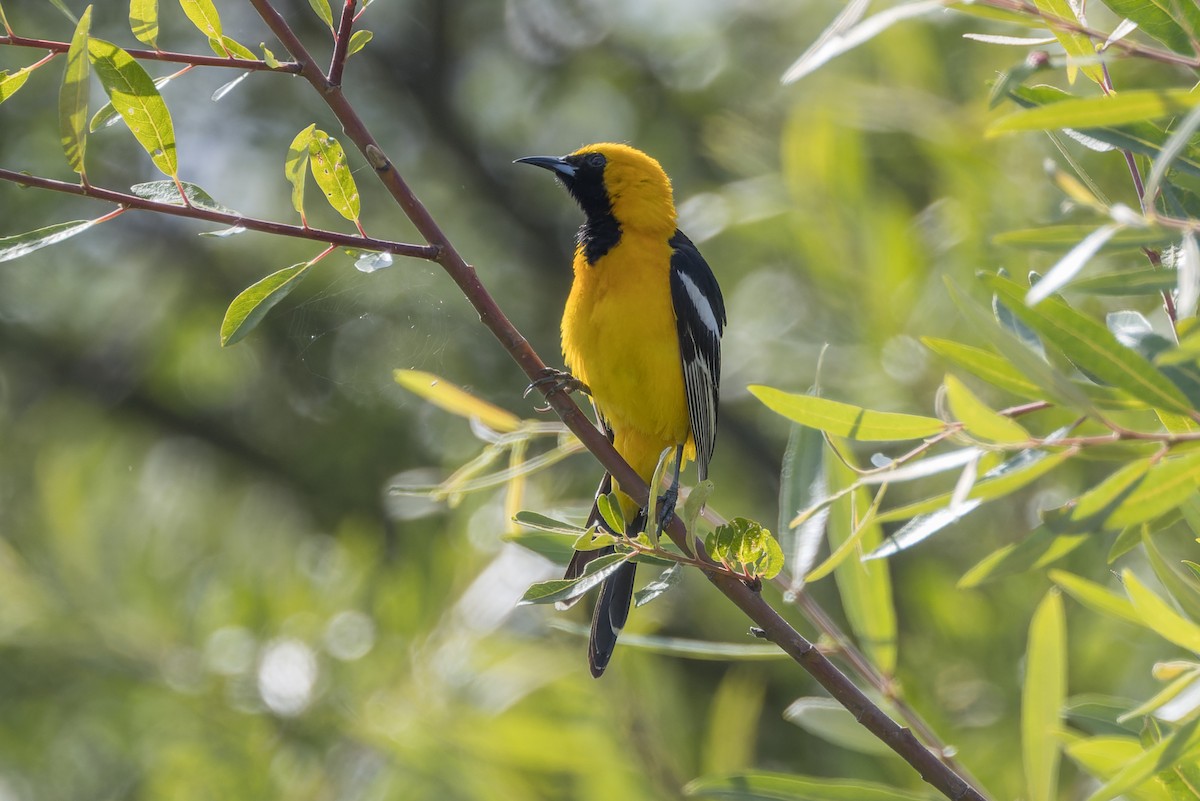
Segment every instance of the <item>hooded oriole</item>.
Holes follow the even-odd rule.
[[[680,463],[696,459],[700,479],[705,480],[715,441],[720,373],[720,340],[726,320],[723,298],[713,273],[692,242],[678,228],[670,181],[658,162],[641,151],[622,144],[603,143],[588,146],[564,157],[530,157],[517,160],[553,171],[584,212],[573,263],[574,280],[561,323],[562,348],[567,368],[589,391],[599,420],[619,453],[648,484],[666,447],[677,447],[675,484],[663,499],[666,520],[673,512]],[[635,565],[629,561],[603,583],[592,624],[588,656],[592,674],[598,678],[606,668],[631,606]],[[617,488],[625,519],[634,521],[633,532],[646,521],[636,504]],[[576,552],[566,577],[577,577],[587,563],[606,551]],[[607,492],[611,479],[606,475],[599,492]]]

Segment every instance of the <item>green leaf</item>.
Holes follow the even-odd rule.
[[[272,307],[278,303],[297,286],[313,263],[309,261],[296,264],[267,276],[241,292],[228,307],[221,328],[221,343],[223,347],[236,343],[250,333],[261,321]]]
[[[158,0],[130,0],[129,21],[132,33],[137,39],[153,48],[158,49],[157,37],[159,32],[158,9]]]
[[[682,578],[681,563],[676,563],[662,571],[659,576],[647,584],[642,589],[635,593],[634,600],[635,606],[640,607],[654,600],[681,582]]]
[[[315,128],[315,123],[304,129],[296,135],[289,147],[285,163],[285,176],[292,186],[291,198],[294,209],[304,218],[303,197],[309,157],[309,145],[312,139]]]
[[[347,51],[347,58],[361,50],[373,39],[373,34],[370,30],[361,29],[355,31],[351,36]]]
[[[502,541],[516,544],[542,556],[556,564],[566,565],[574,552],[573,544],[577,536],[571,535],[550,533],[545,531],[533,531],[505,534],[501,535]]]
[[[94,219],[59,223],[29,232],[0,238],[0,262],[14,260],[47,246],[55,244],[81,233],[99,222]]]
[[[1194,17],[1197,9],[1194,3],[1182,2],[1175,0],[1104,0],[1105,4],[1116,14],[1137,24],[1139,29],[1178,53],[1187,54],[1193,52],[1189,35],[1176,19],[1174,15],[1180,12],[1190,17]],[[1191,21],[1190,27],[1194,32],[1200,30],[1197,26],[1198,20]]]
[[[323,131],[314,130],[308,143],[311,169],[314,178],[332,207],[345,218],[352,221],[357,221],[360,214],[360,197],[352,174],[347,164],[345,154],[342,147],[338,141]]]
[[[897,755],[888,746],[862,726],[846,708],[831,698],[819,697],[805,697],[792,702],[783,713],[783,718],[825,741],[842,748],[877,757]]]
[[[1029,399],[1041,399],[1042,393],[1038,386],[1028,380],[1005,358],[986,350],[954,341],[922,336],[921,341],[925,346],[945,359],[992,385],[1018,396]]]
[[[1024,303],[1025,291],[1015,283],[996,276],[989,276],[985,282],[995,290],[1010,312],[1063,352],[1073,363],[1088,373],[1152,405],[1183,414],[1189,414],[1192,410],[1182,391],[1146,359],[1120,343],[1104,325],[1075,310],[1057,298],[1047,298],[1032,308]]]
[[[1141,526],[1141,539],[1147,558],[1159,580],[1184,613],[1194,620],[1200,620],[1200,592],[1190,573],[1185,576],[1178,572],[1168,561],[1159,548],[1154,536],[1149,530],[1149,526]]]
[[[10,36],[12,33],[12,29],[8,21],[2,6],[0,3],[0,27],[1,25]]]
[[[778,543],[769,531],[756,522],[742,517],[735,517],[727,523],[719,526],[705,538],[705,548],[711,558],[750,575],[769,580],[779,574],[783,566],[783,554]]]
[[[1178,279],[1173,271],[1150,268],[1110,273],[1079,280],[1070,285],[1073,290],[1090,294],[1110,296],[1160,295],[1162,292],[1174,290]]]
[[[1095,229],[1095,225],[1082,224],[1044,226],[1036,228],[1008,231],[995,235],[991,240],[998,245],[1032,250],[1047,251],[1070,250]],[[1146,247],[1159,247],[1173,243],[1177,237],[1176,233],[1160,227],[1150,226],[1143,228],[1124,228],[1112,236],[1101,249],[1100,253],[1131,252]]]
[[[1077,601],[1095,612],[1139,626],[1144,626],[1142,619],[1129,600],[1099,584],[1067,572],[1059,570],[1051,570],[1048,574],[1049,579]]]
[[[110,100],[93,115],[88,125],[88,129],[90,133],[114,123],[121,118]],[[178,73],[153,79],[155,88],[160,90],[172,80]]]
[[[1200,755],[1200,719],[1195,719],[1176,730],[1146,750],[1129,762],[1109,781],[1089,797],[1087,801],[1108,801],[1129,793],[1142,785],[1161,771]]]
[[[1057,782],[1060,754],[1057,738],[1066,687],[1066,651],[1065,618],[1061,596],[1057,590],[1051,590],[1039,605],[1033,616],[1030,626],[1021,714],[1022,752],[1025,770],[1027,797],[1030,801],[1053,801],[1057,796]]]
[[[182,8],[187,17],[206,38],[220,40],[222,33],[222,26],[219,14],[211,0],[179,0]]]
[[[880,559],[864,562],[857,559],[847,559],[837,566],[834,575],[847,619],[862,647],[882,673],[889,676],[895,668],[897,657],[897,626],[888,561]],[[860,553],[867,553],[878,547],[883,540],[882,527],[875,521],[861,521],[871,505],[866,490],[860,488],[839,497],[831,506],[827,529],[830,548],[836,550],[858,530]],[[830,491],[835,493],[851,486],[858,476],[839,459],[826,459],[827,480]],[[842,454],[848,454],[843,446]]]
[[[67,7],[62,0],[49,0],[50,3],[70,20],[73,25],[78,25],[78,19]]]
[[[616,492],[599,495],[596,500],[597,508],[606,527],[612,532],[619,534],[624,534],[626,529],[624,515],[616,494]]]
[[[582,527],[552,518],[534,511],[521,510],[513,518],[514,522],[523,527],[539,531],[568,535],[572,537],[577,537],[587,531]]]
[[[529,588],[517,604],[521,605],[557,603],[570,600],[579,596],[601,583],[630,559],[632,555],[628,553],[614,553],[596,558],[587,565],[582,575],[575,579],[561,579],[536,583]]]
[[[835,779],[763,772],[752,772],[719,777],[707,777],[694,780],[684,787],[685,795],[744,801],[928,801],[928,796],[897,789],[891,786],[854,779]]]
[[[183,186],[183,191],[190,205],[200,209],[238,216],[239,212],[224,206],[211,197],[203,188],[188,182],[181,182],[177,185],[174,181],[155,181],[136,184],[130,187],[131,193],[148,200],[180,206],[185,205],[180,197],[179,186]]]
[[[1102,780],[1106,780],[1117,774],[1122,766],[1129,763],[1141,754],[1143,750],[1138,740],[1132,737],[1112,736],[1096,736],[1078,740],[1067,745],[1065,749],[1066,754],[1089,773]],[[1139,801],[1172,801],[1163,786],[1156,784],[1145,784],[1131,791],[1130,797]]]
[[[222,35],[218,40],[210,40],[210,47],[219,55],[235,57],[251,61],[258,61],[256,54],[247,47],[226,35]]]
[[[90,4],[82,16],[73,34],[66,58],[66,65],[59,96],[59,121],[60,141],[71,169],[82,176],[86,175],[84,162],[86,147],[86,125],[88,108],[90,65],[87,53],[92,11]]]
[[[652,653],[704,661],[730,662],[735,661],[772,661],[789,659],[788,655],[772,644],[748,644],[717,642],[682,638],[635,634],[625,631],[621,636],[622,648],[635,648]],[[551,620],[549,626],[585,637],[590,633],[586,627],[559,620]]]
[[[823,435],[814,429],[804,426],[792,424],[781,467],[778,528],[782,548],[787,556],[794,587],[798,589],[805,575],[812,567],[825,534],[828,506],[808,516],[802,523],[794,527],[791,522],[800,512],[825,500],[828,495],[824,463],[826,446]]]
[[[1031,109],[1019,111],[1001,118],[988,127],[987,136],[993,136],[1013,132],[1067,128],[1081,129],[1119,125],[1185,114],[1200,102],[1200,92],[1183,89],[1165,90],[1136,90],[1108,96],[1071,99]]]
[[[1176,612],[1170,605],[1140,582],[1132,571],[1125,569],[1121,574],[1123,583],[1136,611],[1145,625],[1165,639],[1195,653],[1200,654],[1200,626]]]
[[[1021,542],[1006,545],[988,555],[965,573],[956,585],[961,589],[969,589],[1000,578],[1044,567],[1054,562],[1076,549],[1089,539],[1089,535],[1075,533],[1061,534],[1042,524]]]
[[[1085,75],[1099,85],[1104,85],[1104,75],[1102,66],[1095,62],[1097,53],[1095,45],[1087,35],[1051,24],[1050,28],[1071,61],[1093,62],[1078,64],[1069,62],[1067,69],[1068,82],[1073,84],[1077,71],[1082,70]],[[1078,23],[1078,18],[1068,0],[1034,0],[1035,6],[1045,14]]]
[[[1146,457],[1123,465],[1090,490],[1081,495],[1071,503],[1056,510],[1049,510],[1044,515],[1045,523],[1055,531],[1068,532],[1093,531],[1105,525],[1113,511],[1130,497],[1144,481],[1151,465],[1151,457]]]
[[[169,110],[148,74],[126,51],[107,41],[91,38],[88,43],[89,52],[94,69],[112,102],[135,137],[149,154],[156,167],[166,175],[175,177],[178,172],[175,135]]]
[[[17,92],[26,82],[32,70],[31,67],[25,67],[11,74],[7,71],[0,71],[0,103],[2,103]]]
[[[309,0],[309,5],[321,20],[332,30],[334,29],[333,15],[328,0]]]
[[[837,436],[866,441],[889,441],[919,439],[939,433],[945,429],[945,424],[938,419],[906,414],[878,412],[851,405],[809,395],[789,393],[763,385],[751,385],[747,390],[771,410],[793,421]]]
[[[977,438],[989,443],[1010,444],[1030,441],[1030,434],[1017,422],[996,412],[984,403],[962,382],[953,375],[946,375],[945,380],[947,398],[952,415],[963,424],[967,432]]]
[[[1160,460],[1149,468],[1145,479],[1122,501],[1105,522],[1107,528],[1120,528],[1151,520],[1176,508],[1190,497],[1195,491],[1200,478],[1200,451],[1194,451],[1184,455]]]
[[[263,61],[272,69],[276,69],[280,68],[281,64],[270,49],[266,47],[265,43],[260,43],[260,47],[263,52]]]

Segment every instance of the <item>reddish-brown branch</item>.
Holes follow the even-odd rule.
[[[270,71],[294,74],[300,72],[300,66],[294,62],[281,62],[275,67],[269,66],[263,61],[238,58],[142,49],[127,49],[126,52],[136,59],[188,64],[196,66],[205,66],[231,68],[249,71]],[[66,53],[71,43],[9,35],[0,35],[0,45],[48,50],[57,53]]]
[[[431,260],[437,260],[439,249],[435,246],[403,243],[299,226],[205,209],[192,205],[186,206],[150,200],[134,195],[89,185],[88,186],[41,177],[0,168],[0,181],[8,181],[19,185],[39,188],[116,203],[125,208],[152,211],[169,215],[201,220],[232,226],[240,226],[250,230],[366,250],[386,251],[395,255]]]
[[[342,82],[342,75],[348,55],[348,49],[355,17],[355,0],[345,0],[338,28],[335,37],[335,44],[328,75],[328,82],[334,86],[340,86]]]
[[[531,381],[542,377],[546,366],[504,314],[484,287],[476,271],[461,256],[388,159],[340,90],[327,80],[290,27],[268,0],[249,0],[265,22],[301,66],[301,73],[321,96],[397,202],[427,241],[441,248],[437,260],[478,312],[481,320]],[[889,718],[822,654],[778,614],[759,594],[723,572],[706,571],[707,578],[751,618],[769,640],[776,643],[811,675],[863,725],[913,766],[924,779],[953,801],[983,801],[983,796],[916,739],[913,733]],[[547,403],[636,503],[647,504],[648,487],[565,392],[553,384],[542,384]],[[668,528],[668,535],[683,548],[687,546],[687,533],[677,516]]]

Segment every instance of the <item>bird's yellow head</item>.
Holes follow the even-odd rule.
[[[623,229],[633,229],[670,236],[675,229],[676,217],[670,180],[657,161],[643,152],[627,145],[615,143],[599,143],[586,146],[564,157],[530,157],[517,160],[553,171],[579,204],[590,222],[598,222],[611,217]]]

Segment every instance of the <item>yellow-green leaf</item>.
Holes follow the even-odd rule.
[[[1177,507],[1194,493],[1200,478],[1200,451],[1194,451],[1178,457],[1162,459],[1149,468],[1146,477],[1115,509],[1106,521],[1106,528],[1120,528],[1151,520]]]
[[[296,211],[304,218],[303,196],[309,159],[309,146],[315,127],[315,123],[300,131],[290,144],[285,162],[285,176],[292,186],[291,200]]]
[[[25,67],[14,73],[10,73],[6,71],[0,71],[0,103],[2,103],[17,92],[25,83],[32,71],[32,67]]]
[[[347,57],[356,53],[363,49],[373,38],[373,34],[370,30],[361,29],[356,31],[352,34],[347,51]]]
[[[1024,377],[1009,361],[994,353],[972,346],[950,340],[927,337],[921,337],[922,343],[931,350],[956,365],[995,386],[1023,398],[1032,399],[1042,399],[1042,393],[1038,386]]]
[[[945,424],[937,419],[907,414],[879,412],[810,395],[790,393],[762,385],[753,385],[748,388],[751,393],[773,411],[793,421],[837,436],[866,441],[887,441],[919,439],[939,433],[945,429]]]
[[[187,17],[200,31],[207,38],[211,40],[220,40],[222,33],[222,26],[219,14],[211,0],[180,0],[180,4]]]
[[[1128,599],[1095,582],[1061,570],[1051,570],[1048,574],[1049,578],[1071,597],[1096,612],[1140,626],[1144,625],[1142,619]]]
[[[759,772],[717,777],[706,777],[694,780],[684,788],[684,795],[718,799],[731,799],[739,801],[928,801],[928,796],[860,779],[840,779]]]
[[[0,238],[0,262],[10,261],[40,249],[57,243],[81,233],[96,224],[97,220],[79,220],[56,224],[25,233]]]
[[[175,134],[169,110],[149,75],[125,50],[105,40],[90,38],[88,44],[92,64],[111,101],[137,140],[149,154],[156,167],[168,176],[175,177],[178,172]]]
[[[226,55],[252,61],[259,61],[258,57],[248,48],[230,37],[226,35],[222,35],[218,40],[210,40],[210,45],[218,55]]]
[[[1120,771],[1121,767],[1129,763],[1144,752],[1141,745],[1134,737],[1104,736],[1097,736],[1089,738],[1080,738],[1069,743],[1065,748],[1066,754],[1090,774],[1102,780],[1110,779]],[[1156,783],[1146,784],[1132,790],[1130,797],[1138,801],[1172,801],[1164,787]]]
[[[494,431],[505,433],[516,430],[520,425],[520,418],[513,414],[471,394],[431,373],[421,371],[397,369],[394,373],[394,379],[399,385],[448,412],[468,419],[475,418]]]
[[[1069,58],[1095,62],[1096,57],[1096,48],[1089,36],[1051,24],[1049,26]],[[1036,7],[1045,14],[1072,22],[1079,22],[1068,0],[1035,0]],[[1103,84],[1104,80],[1102,66],[1097,63],[1089,63],[1079,64],[1069,63],[1067,69],[1068,83],[1074,83],[1077,71],[1082,70],[1085,75],[1098,84]]]
[[[1030,626],[1021,712],[1022,750],[1026,781],[1027,798],[1031,801],[1053,801],[1057,796],[1057,782],[1060,754],[1057,735],[1066,688],[1066,663],[1065,618],[1061,596],[1056,588],[1048,593],[1035,611]]]
[[[85,175],[86,127],[88,104],[90,69],[88,46],[92,8],[90,4],[81,17],[71,40],[66,59],[66,65],[59,96],[59,119],[60,141],[71,169],[82,176]]]
[[[250,333],[266,315],[268,311],[294,289],[312,266],[314,262],[302,262],[276,272],[262,279],[241,292],[228,307],[221,328],[221,343],[223,347],[236,343]]]
[[[321,20],[333,30],[333,17],[330,5],[328,0],[309,0],[309,5]]]
[[[1016,421],[1000,414],[986,405],[961,381],[952,375],[946,375],[945,384],[950,411],[956,419],[963,424],[967,432],[977,438],[991,443],[1008,444],[1026,442],[1031,438],[1028,432]]]
[[[1162,770],[1193,760],[1200,754],[1200,719],[1193,719],[1148,748],[1123,766],[1114,777],[1089,797],[1087,801],[1108,801],[1135,791]]]
[[[1183,89],[1164,90],[1136,90],[1108,96],[1072,99],[1016,112],[994,122],[987,130],[989,136],[1024,131],[1069,128],[1078,129],[1119,125],[1185,114],[1200,102],[1200,92]]]
[[[318,185],[322,190],[331,206],[346,219],[356,221],[360,214],[360,197],[352,174],[347,163],[345,153],[340,143],[323,131],[313,130],[308,143],[311,172]]]
[[[281,65],[278,60],[270,49],[266,47],[265,43],[260,43],[260,47],[263,52],[263,61],[272,69],[278,69]]]
[[[1131,570],[1125,569],[1122,573],[1122,580],[1135,609],[1145,625],[1165,639],[1200,655],[1200,626],[1178,613],[1169,604],[1140,582]]]
[[[158,48],[157,39],[159,31],[158,10],[158,0],[130,0],[129,22],[133,35],[140,41],[156,49]]]
[[[1105,4],[1121,17],[1127,18],[1138,25],[1139,30],[1158,40],[1176,52],[1191,55],[1192,49],[1189,35],[1181,23],[1187,21],[1187,27],[1196,32],[1200,32],[1199,18],[1200,8],[1193,2],[1177,2],[1177,0],[1104,0]],[[1176,15],[1180,17],[1177,22]]]

